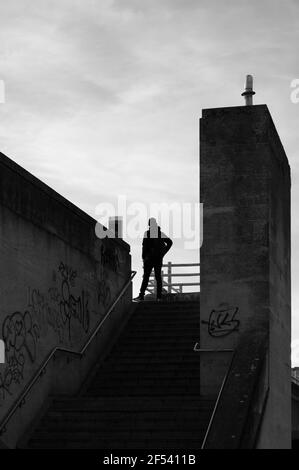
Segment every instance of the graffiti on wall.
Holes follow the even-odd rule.
[[[101,247],[101,256],[100,271],[98,285],[98,303],[102,305],[106,308],[110,305],[112,298],[112,294],[110,285],[109,280],[108,269],[116,273],[119,271],[121,264],[121,260],[118,248],[115,246],[107,245],[104,241]]]
[[[119,270],[120,266],[120,258],[118,249],[116,246],[106,245],[104,241],[101,247],[101,264],[103,267],[107,267],[111,269],[112,271],[116,272]]]
[[[86,334],[89,329],[90,319],[89,306],[88,308],[89,298],[89,294],[86,290],[82,289],[81,293],[78,297],[72,294],[71,289],[75,284],[75,278],[77,277],[77,273],[61,263],[59,268],[62,278],[60,289],[61,289],[61,297],[59,303],[59,310],[67,326],[70,340],[71,334],[71,322],[76,320],[82,327]]]
[[[90,322],[89,301],[90,293],[82,288],[80,295],[75,295],[72,290],[76,285],[77,272],[72,269],[65,264],[61,262],[58,269],[60,276],[57,287],[50,287],[46,293],[42,293],[39,289],[33,288],[28,288],[28,306],[42,325],[46,333],[48,326],[56,332],[60,343],[67,339],[71,341],[71,328],[73,322],[78,322],[87,334]]]
[[[89,301],[90,294],[87,290],[83,289],[75,293],[77,273],[72,268],[61,262],[58,268],[58,276],[54,276],[56,285],[43,292],[36,288],[29,287],[27,304],[24,311],[17,311],[6,316],[2,325],[2,336],[5,346],[5,355],[6,362],[0,374],[0,402],[4,399],[7,393],[11,395],[11,388],[13,384],[19,384],[24,378],[24,369],[27,362],[32,364],[36,361],[38,341],[41,337],[45,337],[50,329],[56,333],[60,343],[71,340],[71,333],[73,324],[78,324],[86,334],[89,329],[90,322]]]
[[[223,337],[228,335],[234,332],[239,331],[240,322],[237,318],[238,312],[239,311],[238,307],[231,307],[224,309],[212,310],[209,316],[209,320],[202,320],[202,324],[208,325],[208,334],[213,337]]]
[[[5,397],[5,392],[10,393],[10,388],[13,383],[19,383],[24,377],[24,370],[26,359],[28,359],[31,363],[35,362],[36,357],[37,343],[39,336],[39,328],[37,324],[33,319],[30,311],[27,310],[23,313],[18,311],[6,317],[2,326],[2,335],[5,346],[5,350],[6,362],[3,374],[0,374],[0,399]]]
[[[112,287],[110,283],[111,272],[118,274],[122,262],[118,248],[103,244],[101,248],[101,261],[96,272],[88,273],[88,277],[81,277],[79,282],[79,275],[72,267],[61,261],[52,274],[52,283],[45,289],[35,286],[27,286],[27,300],[24,307],[19,311],[7,315],[2,324],[2,336],[5,347],[5,362],[0,371],[0,405],[7,395],[14,393],[13,386],[21,383],[25,376],[26,368],[37,361],[40,346],[42,339],[52,335],[50,341],[52,345],[68,343],[72,341],[75,326],[85,333],[89,332],[91,317],[91,313],[97,314],[102,312],[101,307],[107,308],[112,303]],[[92,302],[90,292],[85,288],[81,288],[82,281],[91,282],[94,287]],[[96,312],[91,309],[91,305],[97,306]]]
[[[103,271],[103,275],[101,279],[98,283],[98,304],[101,304],[106,308],[110,305],[112,296],[111,291],[110,285],[108,280],[108,276],[106,271]]]

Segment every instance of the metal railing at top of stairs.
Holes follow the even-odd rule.
[[[87,348],[92,342],[107,319],[119,301],[127,290],[130,285],[132,280],[136,274],[136,271],[131,271],[131,273],[128,281],[127,281],[115,300],[113,302],[104,316],[94,330],[80,351],[75,351],[67,348],[55,347],[48,355],[44,361],[25,388],[19,397],[6,414],[0,424],[0,437],[6,430],[6,426],[8,422],[14,414],[18,408],[20,408],[25,402],[27,396],[35,384],[39,379],[45,372],[47,366],[51,360],[57,352],[61,352],[81,357],[83,357]]]
[[[195,277],[200,276],[200,263],[175,263],[169,262],[166,264],[162,264],[162,268],[167,268],[166,274],[162,269],[161,273],[163,288],[166,288],[169,294],[174,293],[183,293],[183,287],[188,286],[200,286],[200,282],[173,282],[172,277]],[[190,273],[190,272],[173,273],[173,267],[194,267],[199,267],[199,271]],[[151,294],[155,292],[156,288],[155,276],[151,273],[149,280],[149,284],[147,290]],[[168,278],[165,282],[164,278]]]

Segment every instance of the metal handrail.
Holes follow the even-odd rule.
[[[236,350],[234,350],[233,353],[228,369],[225,375],[214,406],[211,418],[210,419],[207,430],[205,434],[204,439],[202,443],[201,450],[205,449],[206,442],[210,432],[211,427],[213,423],[216,412],[218,408],[221,397],[229,375],[231,371],[234,359],[236,355]],[[268,399],[269,391],[270,390],[269,385],[268,385],[264,399],[262,412],[262,416],[264,414],[265,410],[266,403]],[[255,383],[254,390],[256,389],[256,385]],[[265,356],[264,359],[262,360],[265,360]],[[260,376],[260,371],[259,374]]]
[[[183,293],[183,287],[192,286],[200,286],[200,282],[173,282],[173,278],[175,277],[179,278],[184,277],[200,277],[200,268],[199,272],[184,272],[180,273],[178,272],[174,273],[173,270],[174,267],[191,267],[198,266],[200,267],[200,263],[175,263],[169,262],[166,264],[162,264],[162,268],[167,268],[167,272],[161,271],[162,285],[167,288],[168,294],[172,293],[173,291],[176,293]],[[151,283],[151,287],[155,287],[154,279],[155,277],[151,271],[149,279]],[[149,287],[147,290],[152,293]],[[168,281],[164,281],[165,278]]]
[[[223,390],[227,381],[227,379],[232,367],[234,356],[235,358],[235,351],[234,349],[233,353],[228,369],[225,375],[220,388],[214,407],[211,418],[210,419],[207,430],[205,434],[204,439],[202,443],[201,450],[203,450],[205,446],[215,415],[218,408],[219,402],[223,392]]]
[[[130,277],[115,300],[109,308],[107,312],[104,316],[100,322],[96,327],[80,351],[75,351],[67,348],[55,347],[48,355],[33,377],[30,381],[26,386],[20,396],[17,400],[12,406],[5,416],[0,425],[0,437],[6,430],[6,426],[8,422],[14,414],[17,409],[23,405],[28,394],[39,378],[43,375],[48,364],[57,352],[61,352],[74,355],[82,358],[86,350],[91,343],[110,314],[114,308],[128,288],[132,280],[136,274],[136,271],[131,271]]]

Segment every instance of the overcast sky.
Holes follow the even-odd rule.
[[[291,102],[291,81],[299,76],[298,52],[299,36],[299,2],[295,0],[207,0],[8,0],[0,0],[0,77],[6,84],[6,103],[0,105],[0,150],[94,217],[96,205],[103,201],[115,202],[118,194],[125,194],[130,202],[196,202],[198,198],[198,122],[202,108],[242,105],[241,93],[246,73],[251,73],[255,76],[256,103],[268,105],[289,159],[292,171],[292,202],[293,330],[293,363],[299,365],[299,292],[297,288],[299,279],[299,219],[297,215],[299,203],[298,157],[299,139],[299,105]],[[177,262],[198,261],[196,250],[184,250],[177,242],[167,259]],[[136,288],[140,281],[140,243],[132,243],[133,268],[139,269]]]

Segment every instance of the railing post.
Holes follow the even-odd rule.
[[[171,261],[169,262],[168,263],[168,292],[170,295],[171,291],[171,265],[172,265]]]

